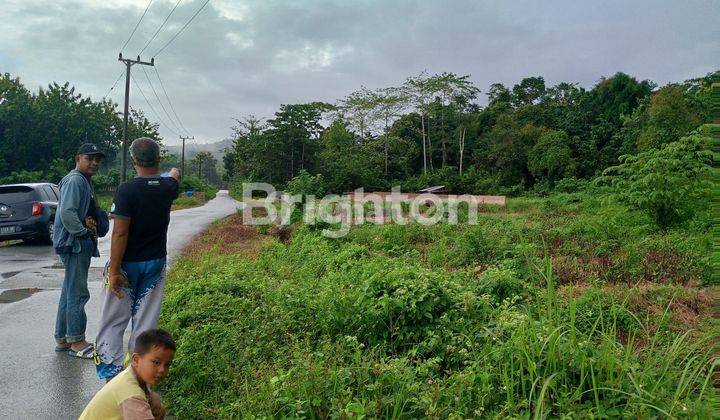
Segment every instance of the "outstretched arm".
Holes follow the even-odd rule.
[[[176,181],[180,182],[181,177],[181,173],[179,169],[177,168],[172,168],[169,172],[170,177],[174,178]]]

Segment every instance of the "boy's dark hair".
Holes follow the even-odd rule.
[[[136,339],[134,352],[140,355],[146,354],[148,352],[154,347],[158,346],[165,349],[176,350],[176,344],[171,335],[167,332],[161,329],[153,329],[142,332]]]

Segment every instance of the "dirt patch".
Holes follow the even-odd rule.
[[[194,237],[183,250],[182,255],[191,257],[200,255],[210,251],[218,255],[237,254],[242,254],[246,256],[252,257],[256,256],[258,251],[266,240],[258,234],[256,227],[242,224],[242,214],[237,213],[226,217],[214,223],[205,231],[200,233]]]
[[[279,226],[274,226],[267,230],[267,235],[275,237],[282,243],[286,243],[290,241],[292,233],[292,226],[285,226],[281,225]]]
[[[718,318],[718,307],[720,296],[720,287],[703,287],[696,282],[690,282],[683,286],[664,285],[652,282],[642,281],[631,286],[619,284],[605,284],[600,288],[604,293],[619,303],[624,302],[627,309],[636,314],[642,314],[641,319],[660,320],[667,309],[668,317],[668,327],[676,333],[695,332],[706,330],[711,321]],[[561,286],[558,290],[558,294],[565,301],[578,298],[585,293],[592,284],[582,283]],[[658,325],[648,325],[652,333]]]
[[[687,270],[683,269],[685,265],[682,257],[679,253],[667,250],[658,250],[648,252],[644,257],[642,263],[644,271],[644,280],[660,283],[676,283],[685,285],[692,280],[691,274]]]

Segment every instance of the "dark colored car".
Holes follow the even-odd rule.
[[[49,183],[30,183],[26,184],[0,185],[0,240],[21,239],[48,244],[52,244],[53,226],[60,194],[57,185]]]

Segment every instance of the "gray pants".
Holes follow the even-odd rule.
[[[138,335],[147,330],[156,328],[161,308],[165,281],[166,258],[139,262],[123,262],[121,266],[129,281],[129,285],[122,288],[123,298],[119,299],[112,293],[106,284],[101,293],[102,308],[99,331],[96,342],[96,368],[98,376],[102,379],[112,378],[122,371],[126,354],[123,344],[123,336],[129,321],[132,321],[127,354],[131,355],[135,346],[135,341]]]

